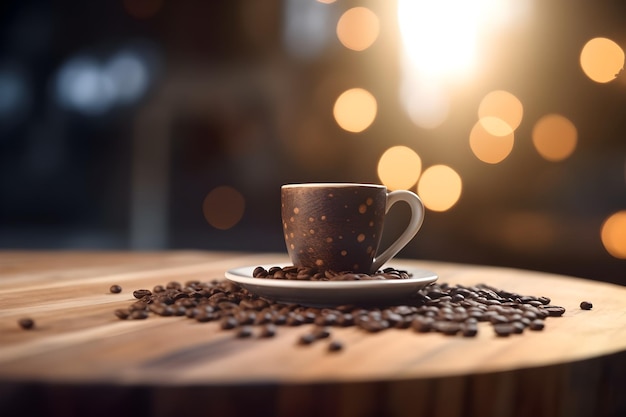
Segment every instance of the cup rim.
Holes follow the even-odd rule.
[[[385,185],[369,183],[359,183],[337,182],[324,182],[320,183],[291,183],[282,185],[281,188],[285,189],[286,188],[339,188],[358,187],[371,188],[386,189]]]

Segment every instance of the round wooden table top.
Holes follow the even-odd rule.
[[[435,415],[522,415],[523,411],[539,415],[581,415],[589,410],[600,416],[623,411],[626,403],[615,390],[625,388],[626,316],[626,288],[612,284],[526,270],[403,259],[391,261],[389,265],[430,270],[437,274],[439,283],[470,286],[482,283],[524,295],[546,296],[567,311],[560,317],[547,317],[543,331],[527,331],[507,337],[498,337],[489,323],[479,323],[476,337],[445,336],[440,333],[419,333],[409,329],[390,329],[372,334],[356,327],[332,328],[330,339],[306,345],[298,344],[299,336],[311,331],[312,323],[299,326],[279,326],[273,338],[237,338],[232,331],[222,330],[217,322],[201,323],[188,318],[151,316],[145,320],[119,320],[112,312],[135,301],[132,290],[178,281],[223,279],[225,271],[238,267],[289,263],[286,255],[183,251],[149,253],[135,252],[0,252],[0,392],[14,393],[1,405],[10,411],[32,383],[44,390],[50,414],[59,407],[50,397],[49,390],[65,390],[59,396],[79,410],[83,400],[77,400],[76,390],[95,385],[122,392],[136,388],[148,393],[151,415],[168,415],[179,399],[203,389],[224,415],[242,412],[234,396],[240,388],[257,411],[269,406],[273,415],[382,415],[407,415],[420,411]],[[32,330],[23,330],[17,320],[28,316],[36,322]],[[332,353],[327,348],[331,340],[341,341],[343,349]],[[122,293],[114,294],[108,290],[113,283],[122,286]],[[579,308],[582,300],[594,303],[591,311]],[[27,410],[43,412],[33,405]],[[596,383],[594,390],[583,388]]]

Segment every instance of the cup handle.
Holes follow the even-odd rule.
[[[424,219],[425,210],[422,202],[418,196],[414,193],[406,190],[398,190],[387,193],[387,199],[385,213],[396,203],[400,201],[404,201],[410,206],[411,212],[411,217],[408,226],[398,238],[382,253],[374,259],[371,272],[376,272],[384,264],[393,257],[403,248],[407,245],[420,229]]]

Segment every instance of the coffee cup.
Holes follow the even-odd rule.
[[[408,244],[421,227],[424,217],[424,207],[417,194],[404,190],[388,191],[384,185],[351,183],[303,183],[301,184],[286,184],[281,187],[281,209],[284,237],[290,259],[295,266],[313,268],[319,270],[331,270],[337,272],[374,273]],[[407,203],[411,210],[411,217],[406,228],[390,246],[379,254],[379,248],[384,226],[385,217],[391,206],[402,201]]]

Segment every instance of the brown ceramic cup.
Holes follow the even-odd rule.
[[[422,224],[424,217],[424,207],[418,196],[410,191],[400,190],[388,192],[385,186],[381,185],[349,183],[306,183],[283,185],[281,189],[281,207],[284,237],[289,255],[294,265],[300,267],[308,267],[339,272],[351,271],[361,273],[373,273],[394,256],[415,236]],[[378,254],[386,214],[392,205],[400,201],[406,202],[411,207],[411,218],[405,230],[386,250]]]

